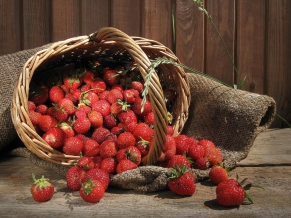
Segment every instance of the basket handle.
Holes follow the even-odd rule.
[[[149,92],[150,99],[154,113],[155,118],[154,129],[155,130],[153,143],[151,147],[147,156],[142,159],[142,163],[145,165],[152,165],[157,162],[162,152],[163,147],[166,139],[167,129],[167,111],[164,99],[164,96],[160,82],[155,71],[152,76],[150,81]],[[94,41],[100,43],[107,41],[114,41],[126,49],[137,64],[141,74],[144,80],[146,80],[146,75],[148,75],[151,64],[147,56],[138,44],[129,36],[125,33],[115,28],[111,27],[103,27],[93,34],[90,35],[90,41]]]

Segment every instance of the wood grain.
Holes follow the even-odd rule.
[[[42,0],[23,0],[23,48],[28,49],[37,47],[41,46],[50,42],[50,32],[51,34],[50,28],[51,24],[50,22],[51,6],[50,1]]]
[[[110,0],[82,0],[81,3],[81,34],[83,35],[87,35],[92,33],[103,27],[110,26],[110,17],[109,19],[110,13]]]
[[[180,61],[187,66],[199,71],[204,72],[204,35],[203,18],[203,14],[199,11],[197,5],[193,4],[193,0],[177,0],[176,3],[175,23],[176,31],[176,54]]]
[[[237,6],[237,65],[239,73],[240,78],[242,79],[246,76],[246,80],[244,86],[244,90],[255,92],[261,94],[265,94],[264,86],[265,72],[265,38],[266,22],[265,24],[266,11],[266,7],[265,0],[239,0]],[[239,80],[236,82],[239,84]]]
[[[16,52],[20,50],[22,50],[22,44],[21,25],[21,13],[20,2],[17,0],[13,0],[9,1],[5,0],[0,0],[0,51],[0,55],[8,54]]]
[[[205,73],[223,82],[232,86],[234,81],[234,72],[233,65],[221,40],[209,18],[205,17],[206,28],[205,37]],[[214,23],[217,27],[228,49],[233,60],[234,58],[234,42],[235,38],[234,31],[235,27],[234,10],[234,1],[216,0],[217,1],[207,0],[205,4],[206,9],[212,18]]]

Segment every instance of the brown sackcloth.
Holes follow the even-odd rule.
[[[227,87],[212,80],[196,74],[187,74],[189,80],[191,91],[191,102],[189,110],[189,117],[185,125],[182,133],[199,139],[206,138],[211,140],[223,151],[224,162],[227,167],[234,168],[237,162],[246,157],[255,139],[259,133],[267,129],[271,124],[275,116],[276,109],[276,105],[273,98]],[[3,148],[11,145],[11,141],[18,137],[11,121],[10,108],[10,104],[15,83],[19,73],[26,61],[36,52],[49,46],[49,45],[38,48],[24,51],[0,57],[0,74],[2,79],[0,109],[0,153]],[[110,185],[124,189],[133,189],[137,191],[148,192],[162,190],[167,188],[167,179],[170,174],[169,169],[153,166],[142,166],[137,169],[129,171],[116,175],[112,175]],[[15,155],[29,157],[33,163],[44,168],[52,170],[64,175],[68,167],[63,166],[44,161],[29,151],[25,148],[16,148],[10,154]],[[209,171],[193,170],[192,171],[195,176],[197,181],[207,178]]]

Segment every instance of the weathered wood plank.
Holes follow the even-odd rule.
[[[205,44],[206,48],[205,53],[205,72],[215,78],[231,86],[234,84],[234,70],[233,65],[221,40],[213,25],[209,19],[205,16],[206,31],[205,34]],[[229,51],[231,57],[234,61],[234,55],[235,47],[234,49],[235,37],[235,20],[234,1],[223,1],[225,0],[209,1],[209,0],[205,2],[206,11],[207,10],[223,39]]]
[[[23,0],[23,49],[28,49],[37,47],[41,46],[50,42],[50,32],[51,34],[50,27],[51,25],[50,20],[51,8],[50,1],[42,0]]]
[[[143,22],[143,20],[141,16],[141,9],[142,1],[140,0],[122,0],[124,1],[117,0],[113,0],[111,4],[111,24],[112,26],[117,28],[124,32],[130,36],[141,36],[141,26]]]
[[[192,2],[194,0],[177,0],[176,3],[175,23],[176,33],[176,55],[180,60],[185,65],[199,71],[204,72],[204,38],[203,17],[202,13],[198,10],[198,6]]]
[[[5,0],[0,0],[0,51],[0,55],[3,55],[13,53],[22,50],[22,44],[21,27],[22,27],[20,22],[22,18],[21,17],[20,2],[17,0],[13,0],[9,1]]]
[[[239,0],[237,6],[237,66],[240,79],[241,81],[246,75],[246,80],[244,84],[244,89],[248,91],[255,92],[261,94],[265,94],[264,86],[265,70],[265,36],[266,30],[265,26],[266,8],[266,0]],[[239,77],[237,83],[240,84]]]
[[[92,33],[103,27],[110,26],[110,21],[109,16],[110,10],[109,5],[110,7],[110,0],[82,0],[81,3],[81,35],[87,35]]]
[[[77,0],[53,0],[52,3],[52,41],[58,41],[81,35],[80,26],[80,14],[81,9],[80,4],[81,1]]]

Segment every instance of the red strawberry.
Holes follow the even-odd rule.
[[[73,72],[65,73],[63,77],[63,82],[65,86],[69,89],[78,89],[81,85],[83,81],[82,74],[81,74],[77,71]]]
[[[124,89],[122,85],[120,84],[116,84],[112,86],[111,89],[116,89],[120,91],[122,94],[124,90]]]
[[[176,144],[176,153],[181,155],[186,154],[187,154],[190,143],[189,142],[189,137],[185,135],[181,134],[183,135],[179,135],[174,137]]]
[[[150,101],[147,99],[143,105],[142,104],[143,99],[139,98],[137,98],[133,104],[132,106],[132,110],[138,115],[145,116],[152,111],[152,107]]]
[[[120,122],[124,124],[130,123],[132,122],[137,123],[137,117],[135,113],[132,110],[128,109],[130,110],[119,112],[121,113],[118,113],[117,117]]]
[[[80,117],[82,118],[77,118],[74,123],[73,128],[76,133],[83,134],[88,132],[91,126],[91,124],[90,120],[86,117]]]
[[[178,195],[185,196],[191,196],[195,193],[196,189],[195,178],[193,174],[189,171],[187,170],[187,166],[185,165],[180,166],[182,167],[177,166],[171,171],[172,173],[171,177],[169,178],[168,185],[169,189],[174,193]]]
[[[131,86],[132,89],[137,90],[140,94],[143,90],[143,88],[144,88],[142,83],[137,81],[132,81]]]
[[[203,158],[205,154],[205,151],[203,146],[199,144],[190,144],[189,148],[188,149],[187,156],[191,158],[194,161],[200,158]]]
[[[145,116],[144,117],[144,122],[149,125],[154,125],[154,112],[152,111]]]
[[[159,156],[161,157],[157,160],[161,162],[171,159],[176,153],[176,144],[174,139],[175,138],[169,135],[167,135],[166,138],[165,144],[164,144],[161,156]]]
[[[210,165],[214,165],[221,164],[222,162],[222,154],[220,149],[215,147],[216,148],[211,148],[206,151],[204,156],[208,161]]]
[[[117,145],[119,149],[124,148],[130,147],[131,146],[135,146],[136,140],[132,133],[128,132],[123,132],[122,134],[121,132],[117,138]]]
[[[115,126],[111,129],[111,133],[116,135],[117,136],[123,132],[124,132],[123,128],[120,126]]]
[[[105,158],[105,160],[104,158],[100,164],[100,169],[104,170],[105,171],[109,174],[114,174],[116,172],[117,160],[114,158]]]
[[[123,97],[126,102],[130,104],[133,104],[138,96],[139,96],[139,95],[138,91],[137,94],[135,91],[137,90],[131,89],[126,89],[128,90],[124,90],[123,93]]]
[[[72,127],[68,123],[64,122],[63,122],[59,124],[59,127],[65,132],[66,136],[66,138],[72,137],[75,136],[75,133]]]
[[[33,110],[29,110],[31,111],[28,111],[28,114],[31,121],[33,125],[38,125],[40,118],[41,120],[42,115],[39,113]]]
[[[47,110],[48,108],[45,104],[42,104],[38,105],[35,109],[35,111],[43,115],[47,114]]]
[[[145,140],[141,140],[139,141],[138,141],[136,146],[139,150],[141,154],[141,156],[144,156],[148,154],[150,146],[150,142]]]
[[[141,122],[136,125],[134,131],[133,129],[133,134],[135,137],[137,141],[139,141],[143,139],[149,141],[151,141],[154,135],[154,130],[152,129],[146,124],[142,122]]]
[[[59,86],[53,86],[49,91],[49,100],[53,103],[57,103],[62,99],[65,97],[65,93],[63,89]]]
[[[91,203],[95,203],[100,201],[104,195],[105,191],[100,181],[98,180],[93,180],[89,179],[84,183],[83,183],[79,191],[80,196],[87,202]]]
[[[94,93],[96,92],[91,91],[88,92],[83,94],[81,99],[79,100],[83,103],[87,105],[92,105],[94,101],[95,102],[99,100],[99,98],[98,94]]]
[[[103,120],[103,123],[106,128],[110,129],[114,127],[115,126],[117,126],[117,121],[115,117],[111,114],[106,116],[105,116]]]
[[[86,180],[90,179],[95,180],[99,180],[101,183],[105,191],[108,188],[110,180],[109,174],[105,171],[101,169],[97,168],[93,168],[86,172],[85,179]]]
[[[205,158],[203,157],[196,159],[194,163],[194,168],[202,170],[204,170],[208,169],[209,165],[208,167],[209,164]]]
[[[118,149],[117,144],[116,142],[110,139],[108,139],[104,141],[100,146],[100,155],[103,159],[105,158],[109,158],[107,157],[111,158],[116,156],[117,152]]]
[[[136,122],[130,122],[132,123],[128,123],[124,124],[123,129],[126,131],[133,133],[134,129],[136,128],[137,124]]]
[[[100,144],[104,141],[105,141],[107,137],[111,134],[109,130],[108,129],[103,127],[98,127],[100,128],[95,129],[91,137],[92,139],[96,141]]]
[[[101,79],[95,79],[91,85],[91,87],[92,91],[96,93],[100,93],[104,91],[105,89],[106,91],[106,86],[105,82]]]
[[[73,115],[75,113],[76,109],[75,109],[73,101],[67,98],[64,98],[60,100],[57,105],[58,105],[58,107],[63,109],[69,113],[67,114]]]
[[[48,100],[49,94],[49,90],[47,86],[42,86],[44,85],[39,86],[32,83],[29,92],[29,96],[28,100],[34,102],[35,104],[36,105],[43,104]]]
[[[90,138],[87,138],[83,143],[83,152],[84,156],[93,157],[97,156],[99,153],[99,146],[100,146],[97,141],[94,140]]]
[[[214,165],[209,172],[209,177],[212,182],[217,185],[222,182],[227,180],[228,178],[228,176],[227,169],[226,169],[222,166],[218,165]]]
[[[53,197],[54,193],[54,186],[48,179],[43,176],[39,179],[36,179],[34,174],[32,174],[32,175],[34,182],[32,185],[30,190],[32,195],[33,199],[38,202],[44,202],[49,200]]]
[[[126,148],[118,150],[116,157],[117,161],[120,162],[125,159],[129,159],[130,160],[138,165],[140,165],[141,161],[141,154],[138,148],[134,146],[131,146]]]
[[[90,122],[92,127],[98,127],[102,126],[103,122],[103,116],[100,112],[96,111],[92,111],[88,114],[88,118]]]
[[[206,153],[208,150],[208,149],[213,148],[215,148],[216,147],[214,143],[212,141],[205,139],[203,139],[199,141],[198,144],[202,145],[204,148]]]
[[[238,175],[236,179],[232,179],[232,178],[222,182],[216,187],[216,199],[220,205],[225,206],[238,206],[242,204],[245,198],[247,198],[252,204],[253,202],[251,196],[245,191],[249,190],[252,187],[260,188],[264,190],[264,188],[263,187],[258,185],[254,185],[250,183],[245,185],[243,184],[247,181],[245,179],[240,182],[238,180]]]
[[[92,85],[92,84],[94,80],[94,76],[93,72],[92,72],[88,70],[84,73],[83,79],[84,83],[89,84],[87,85]]]
[[[97,101],[92,103],[92,109],[93,111],[97,111],[101,113],[104,117],[110,114],[111,113],[110,108],[110,103],[108,101],[104,100],[99,100]]]
[[[173,137],[174,133],[174,128],[173,127],[168,125],[167,128],[167,133],[168,135],[172,135]]]
[[[61,108],[59,108],[56,104],[55,106],[49,107],[47,111],[47,114],[53,117],[59,122],[63,122],[67,121],[67,120],[69,116],[68,112]]]
[[[26,102],[28,103],[28,111],[34,111],[36,108],[36,106],[34,102],[30,101]]]
[[[66,179],[67,187],[71,190],[76,191],[80,190],[82,182],[84,181],[85,175],[86,173],[84,169],[74,166],[67,171],[66,175]]]
[[[191,167],[191,165],[189,161],[185,156],[181,155],[174,155],[167,163],[167,167],[170,168],[175,168],[177,166],[185,165],[187,166],[187,169]]]
[[[99,93],[99,99],[102,100],[106,100],[107,96],[109,93],[109,91],[107,90],[102,91],[104,92]]]
[[[119,73],[115,70],[113,70],[105,69],[104,72],[103,80],[109,85],[112,86],[119,83],[120,81],[120,77]]]
[[[125,171],[134,169],[138,168],[138,165],[132,161],[128,159],[125,159],[120,162],[118,164],[116,168],[116,173],[121,173]]]
[[[48,130],[48,131],[43,134],[42,138],[53,148],[57,148],[61,147],[64,143],[66,136],[65,132],[59,127],[55,127]]]
[[[98,156],[96,156],[92,158],[94,162],[94,168],[100,168],[101,163],[103,159],[99,154]]]
[[[69,137],[71,138],[66,138],[65,143],[64,141],[63,149],[64,153],[68,155],[72,155],[79,156],[82,151],[83,147],[83,143],[79,138],[75,137]]]
[[[49,115],[42,115],[40,121],[39,119],[38,127],[44,132],[45,132],[52,128],[57,126],[58,121],[56,119]]]
[[[77,167],[84,169],[86,171],[87,171],[94,168],[94,162],[91,157],[82,156],[78,161],[77,163]]]
[[[118,101],[116,100],[121,100],[122,102],[123,98],[123,95],[121,91],[117,89],[111,89],[108,94],[106,99],[110,104],[114,104],[113,103]]]

